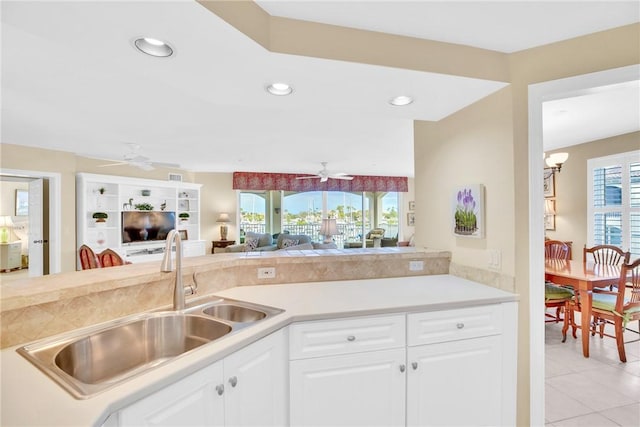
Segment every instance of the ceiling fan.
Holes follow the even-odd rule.
[[[176,163],[172,163],[152,162],[150,158],[143,156],[138,153],[141,147],[139,144],[133,143],[125,143],[129,148],[129,152],[125,154],[122,161],[100,165],[97,167],[107,167],[123,165],[128,165],[136,167],[146,171],[152,170],[156,167],[178,168],[181,166]]]
[[[296,177],[296,179],[320,179],[320,182],[325,182],[329,179],[351,180],[355,177],[349,175],[345,173],[332,173],[327,170],[327,162],[321,162],[323,169],[321,170],[315,175]]]

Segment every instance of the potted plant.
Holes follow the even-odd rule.
[[[100,187],[98,190],[99,194],[102,195],[106,192],[106,188],[104,187]]]
[[[190,216],[189,213],[185,212],[180,212],[178,216],[182,222],[188,222]]]
[[[150,211],[153,210],[153,205],[152,205],[148,203],[142,203],[140,204],[135,204],[135,206],[134,206],[136,210],[146,211]]]
[[[108,217],[108,214],[104,212],[94,212],[92,216],[95,220],[96,225],[106,225],[106,221]]]

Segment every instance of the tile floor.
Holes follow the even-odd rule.
[[[578,339],[572,339],[569,329],[567,341],[562,344],[562,323],[546,323],[545,368],[546,387],[545,418],[546,426],[579,426],[584,427],[627,426],[640,427],[640,342],[625,344],[627,363],[620,363],[615,340],[610,338],[591,337],[589,358],[583,358],[580,333],[578,329]],[[637,334],[625,332],[626,341],[637,339]],[[638,322],[629,325],[630,328],[638,330]]]

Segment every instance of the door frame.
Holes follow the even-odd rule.
[[[61,273],[61,173],[38,171],[1,168],[0,175],[14,176],[28,178],[41,178],[49,180],[49,262],[49,274]]]
[[[543,128],[542,107],[544,102],[585,94],[594,88],[636,80],[640,77],[640,65],[632,65],[624,67],[529,85],[528,90],[528,156],[529,178],[529,304],[530,316],[529,334],[530,356],[530,426],[541,426],[545,425],[545,353],[544,294],[543,290],[544,276],[544,261],[542,248],[544,243],[544,220],[540,212],[544,212],[543,199]]]

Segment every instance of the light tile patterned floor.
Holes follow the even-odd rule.
[[[640,427],[640,342],[629,343],[625,346],[628,363],[620,363],[614,338],[590,337],[590,358],[583,358],[582,353],[580,330],[578,330],[578,339],[572,339],[569,329],[567,341],[563,344],[561,334],[562,324],[546,323],[545,366],[546,390],[545,421],[547,426],[579,426],[583,427],[626,426]],[[624,337],[627,341],[639,338],[637,334],[627,332]],[[638,330],[638,322],[634,322],[630,327]]]

